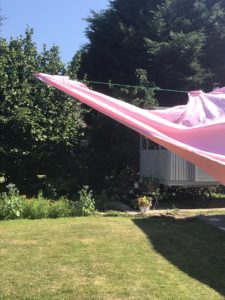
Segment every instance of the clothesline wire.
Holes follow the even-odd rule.
[[[171,89],[165,89],[157,87],[152,87],[140,86],[130,85],[115,83],[110,82],[106,82],[90,81],[89,80],[86,82],[90,83],[102,85],[115,86],[119,87],[134,88],[147,88],[152,89],[156,91],[174,92],[179,93],[188,93],[188,91],[179,90]]]

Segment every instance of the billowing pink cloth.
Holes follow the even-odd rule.
[[[131,128],[150,139],[186,159],[204,170],[223,184],[225,184],[225,140],[224,136],[225,130],[225,88],[219,89],[209,93],[204,93],[201,91],[190,92],[188,104],[184,106],[178,106],[163,110],[145,110],[124,102],[91,90],[86,86],[79,82],[71,80],[67,77],[38,73],[35,77],[53,86],[77,99],[104,114]]]

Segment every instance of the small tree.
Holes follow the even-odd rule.
[[[1,79],[0,96],[0,173],[4,174],[7,181],[16,183],[20,189],[23,184],[27,185],[29,182],[33,182],[38,174],[46,174],[48,179],[55,178],[75,176],[75,173],[79,174],[79,164],[76,158],[79,148],[79,143],[85,124],[83,120],[81,106],[74,101],[69,97],[57,90],[49,87],[38,81],[34,76],[35,73],[40,72],[55,74],[64,74],[65,70],[64,66],[59,57],[59,47],[53,46],[48,51],[44,45],[42,53],[38,53],[36,45],[32,40],[33,30],[27,29],[24,37],[19,37],[8,42],[4,39],[0,39],[0,75]]]

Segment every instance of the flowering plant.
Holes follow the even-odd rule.
[[[137,203],[139,207],[141,206],[142,207],[151,207],[152,205],[152,199],[153,201],[152,197],[146,196],[140,196],[139,198],[138,196]]]

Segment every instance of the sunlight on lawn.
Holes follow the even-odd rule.
[[[154,217],[150,218],[106,217],[84,217],[74,219],[5,221],[0,223],[0,299],[160,299],[224,299],[225,292],[224,281],[225,272],[224,268],[225,234],[198,220],[175,220],[171,218]]]

